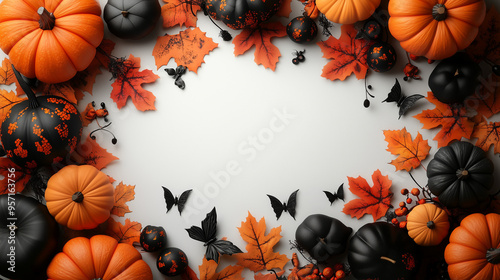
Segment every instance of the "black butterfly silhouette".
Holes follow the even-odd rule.
[[[295,219],[295,214],[296,200],[297,192],[300,190],[295,190],[290,196],[288,200],[288,201],[283,203],[275,197],[271,195],[266,195],[270,198],[271,205],[276,215],[277,219],[278,220],[283,212],[288,212],[293,219]]]
[[[407,97],[401,93],[401,87],[397,79],[386,99],[381,102],[396,102],[398,107],[400,108],[399,111],[399,118],[406,113],[406,111],[410,109],[415,103],[415,102],[424,97],[423,95],[418,94],[414,94]]]
[[[170,190],[165,187],[162,186],[162,187],[164,191],[164,197],[167,208],[167,212],[169,212],[171,208],[175,205],[177,205],[178,210],[180,215],[181,214],[183,210],[187,200],[192,190],[190,189],[183,192],[180,196],[181,197],[174,197],[174,196]]]
[[[196,226],[186,229],[190,237],[195,240],[199,241],[204,242],[204,246],[208,247],[206,248],[205,258],[208,260],[214,260],[217,264],[221,254],[225,254],[230,255],[243,252],[231,242],[226,240],[216,240],[217,226],[217,216],[215,207],[207,214],[205,219],[201,223],[201,228]]]
[[[324,192],[326,195],[331,204],[332,205],[334,201],[338,200],[336,199],[342,199],[340,200],[344,201],[344,193],[343,186],[344,184],[342,183],[338,188],[336,192],[337,193],[332,193],[329,191],[324,191]]]
[[[168,74],[169,76],[173,76],[175,85],[182,89],[186,88],[185,87],[185,84],[181,77],[186,71],[187,67],[183,66],[184,65],[180,65],[175,68],[176,69],[170,68],[166,68],[165,70]]]

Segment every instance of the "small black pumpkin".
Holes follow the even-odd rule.
[[[478,77],[481,73],[480,67],[471,59],[469,55],[463,52],[459,52],[449,58],[447,58],[438,63],[430,75],[429,78],[428,84],[435,97],[441,102],[449,104],[458,103],[462,103],[466,98],[474,93],[479,83]]]
[[[40,96],[36,97],[31,88],[27,85],[19,72],[13,67],[16,76],[28,99],[13,106],[7,114],[5,119],[2,124],[0,137],[5,151],[8,157],[15,163],[21,167],[30,168],[47,165],[63,161],[68,154],[75,149],[80,140],[82,129],[82,123],[80,115],[75,105],[60,97],[54,96]]]
[[[375,42],[369,49],[367,53],[367,63],[370,68],[378,72],[384,72],[388,71],[393,68],[396,63],[397,59],[397,55],[395,49],[390,44],[383,42]]]
[[[48,211],[46,207],[34,199],[20,194],[11,195],[5,194],[0,196],[0,241],[0,274],[11,279],[34,279],[44,273],[57,247],[58,225]]]
[[[317,35],[318,31],[317,26],[313,19],[307,16],[298,16],[291,20],[288,24],[286,28],[287,34],[289,38],[293,41],[297,43],[303,43],[313,41]]]
[[[279,9],[281,5],[281,0],[205,0],[206,10],[209,16],[216,20],[220,20],[226,24],[229,28],[236,29],[255,28],[259,24],[271,18]]]
[[[427,169],[428,185],[429,189],[434,195],[438,196],[440,202],[447,207],[452,208],[460,207],[463,208],[470,208],[488,200],[489,192],[493,185],[493,176],[494,166],[490,159],[486,158],[486,153],[481,149],[467,142],[459,141],[455,141],[447,146],[440,148],[436,153],[434,157],[429,163]]]
[[[396,227],[389,223],[385,222],[367,223],[359,229],[351,239],[348,248],[348,262],[353,276],[357,279],[401,280],[414,279],[416,273],[418,269],[417,245],[408,235],[406,230]]]
[[[169,247],[161,251],[157,259],[157,269],[163,274],[167,276],[172,277],[180,275],[185,272],[188,266],[188,259],[185,253],[181,250],[173,247]]]
[[[107,25],[110,32],[116,36],[123,39],[139,39],[148,35],[155,27],[161,15],[161,7],[158,0],[108,0],[104,8],[103,14],[103,18]]]
[[[153,252],[161,249],[165,246],[166,242],[166,232],[164,228],[160,226],[155,226],[147,225],[142,231],[140,235],[140,243],[144,250],[148,252]]]
[[[352,232],[352,228],[346,226],[340,221],[332,217],[320,214],[315,214],[309,216],[300,224],[296,230],[295,236],[297,244],[303,249],[307,251],[312,257],[318,261],[323,261],[332,256],[342,254],[345,250],[347,245],[347,241]]]

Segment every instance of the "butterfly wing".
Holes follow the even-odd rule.
[[[208,245],[206,256],[207,256],[207,261],[209,256],[217,262],[218,262],[218,260],[219,254],[223,254],[230,255],[238,253],[242,253],[242,251],[235,245],[231,242],[226,240],[216,240]],[[216,254],[214,252],[215,250]]]
[[[402,96],[401,87],[397,79],[391,90],[388,94],[388,97],[384,100],[382,102],[399,102]]]
[[[171,191],[167,188],[162,186],[162,187],[164,191],[164,197],[167,209],[167,212],[169,212],[171,208],[172,208],[175,203],[175,199]]]
[[[206,238],[206,242],[211,241],[209,240],[215,239],[217,231],[217,217],[216,208],[214,207],[206,216],[206,218],[202,221],[201,226],[202,224],[202,229]]]
[[[189,236],[193,239],[204,243],[209,241],[206,237],[204,231],[199,227],[195,226],[191,226],[191,228],[185,230],[187,231]]]
[[[266,195],[269,197],[272,208],[276,215],[277,220],[279,219],[282,213],[285,209],[283,203],[280,201],[275,197],[271,195]]]
[[[297,192],[300,190],[295,190],[290,196],[287,202],[287,206],[286,209],[292,217],[293,218],[295,219],[295,211],[297,199]]]
[[[205,254],[206,261],[213,260],[217,263],[219,262],[219,259],[220,255],[213,243],[215,242],[208,244],[207,247]]]
[[[185,87],[185,82],[181,79],[183,78],[179,77],[175,79],[174,84],[181,89],[184,89]]]
[[[399,111],[399,119],[403,115],[420,99],[424,97],[424,96],[419,94],[415,94],[410,96],[409,96],[402,101],[401,104]]]
[[[165,70],[169,76],[174,76],[176,74],[176,70],[173,68],[166,68]]]
[[[338,198],[337,194],[332,194],[331,192],[327,191],[323,191],[327,197],[329,201],[331,204],[332,205],[334,201]]]
[[[344,201],[344,191],[343,186],[344,184],[342,183],[338,188],[336,193],[337,197],[343,201]]]
[[[178,200],[178,209],[180,216],[182,212],[189,196],[191,193],[192,189],[191,189],[183,192],[180,196]]]

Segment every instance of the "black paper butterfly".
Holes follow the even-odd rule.
[[[271,205],[276,215],[277,220],[278,220],[283,212],[288,212],[293,219],[295,219],[295,214],[296,200],[297,192],[300,190],[295,190],[290,196],[287,202],[282,203],[282,202],[275,197],[271,195],[266,195],[270,198]]]
[[[418,94],[414,94],[407,97],[406,96],[402,94],[401,87],[397,79],[386,99],[381,102],[396,102],[398,107],[400,108],[399,111],[399,118],[406,113],[406,111],[410,109],[415,103],[415,102],[424,97],[423,95]]]
[[[230,255],[243,252],[231,242],[226,240],[216,240],[217,226],[217,216],[215,207],[207,214],[205,219],[201,223],[201,228],[196,226],[186,229],[190,237],[195,240],[205,243],[203,245],[207,247],[205,257],[208,260],[213,260],[218,263],[220,254],[225,254]]]
[[[165,70],[168,74],[169,76],[173,76],[175,85],[182,89],[186,88],[185,87],[185,84],[181,77],[186,71],[187,67],[183,66],[184,65],[180,65],[175,68],[176,69],[170,68],[166,68]]]
[[[329,205],[331,205],[338,199],[344,201],[344,195],[343,184],[341,184],[338,188],[336,192],[337,193],[332,193],[329,191],[324,191],[324,192],[326,195],[331,204]]]
[[[183,210],[187,200],[192,190],[190,189],[183,192],[180,196],[181,197],[174,197],[174,196],[170,190],[165,187],[162,186],[162,187],[164,191],[164,197],[167,209],[167,214],[173,206],[176,204],[180,215],[181,214]]]

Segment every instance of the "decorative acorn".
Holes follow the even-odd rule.
[[[397,55],[395,49],[390,44],[383,42],[378,42],[373,44],[368,51],[367,56],[367,62],[369,67],[374,70],[378,72],[384,72],[388,71],[393,68],[397,60]]]
[[[318,30],[317,26],[313,19],[307,16],[298,16],[291,20],[288,24],[286,28],[287,34],[289,38],[293,41],[297,43],[303,43],[312,41],[317,36]]]

